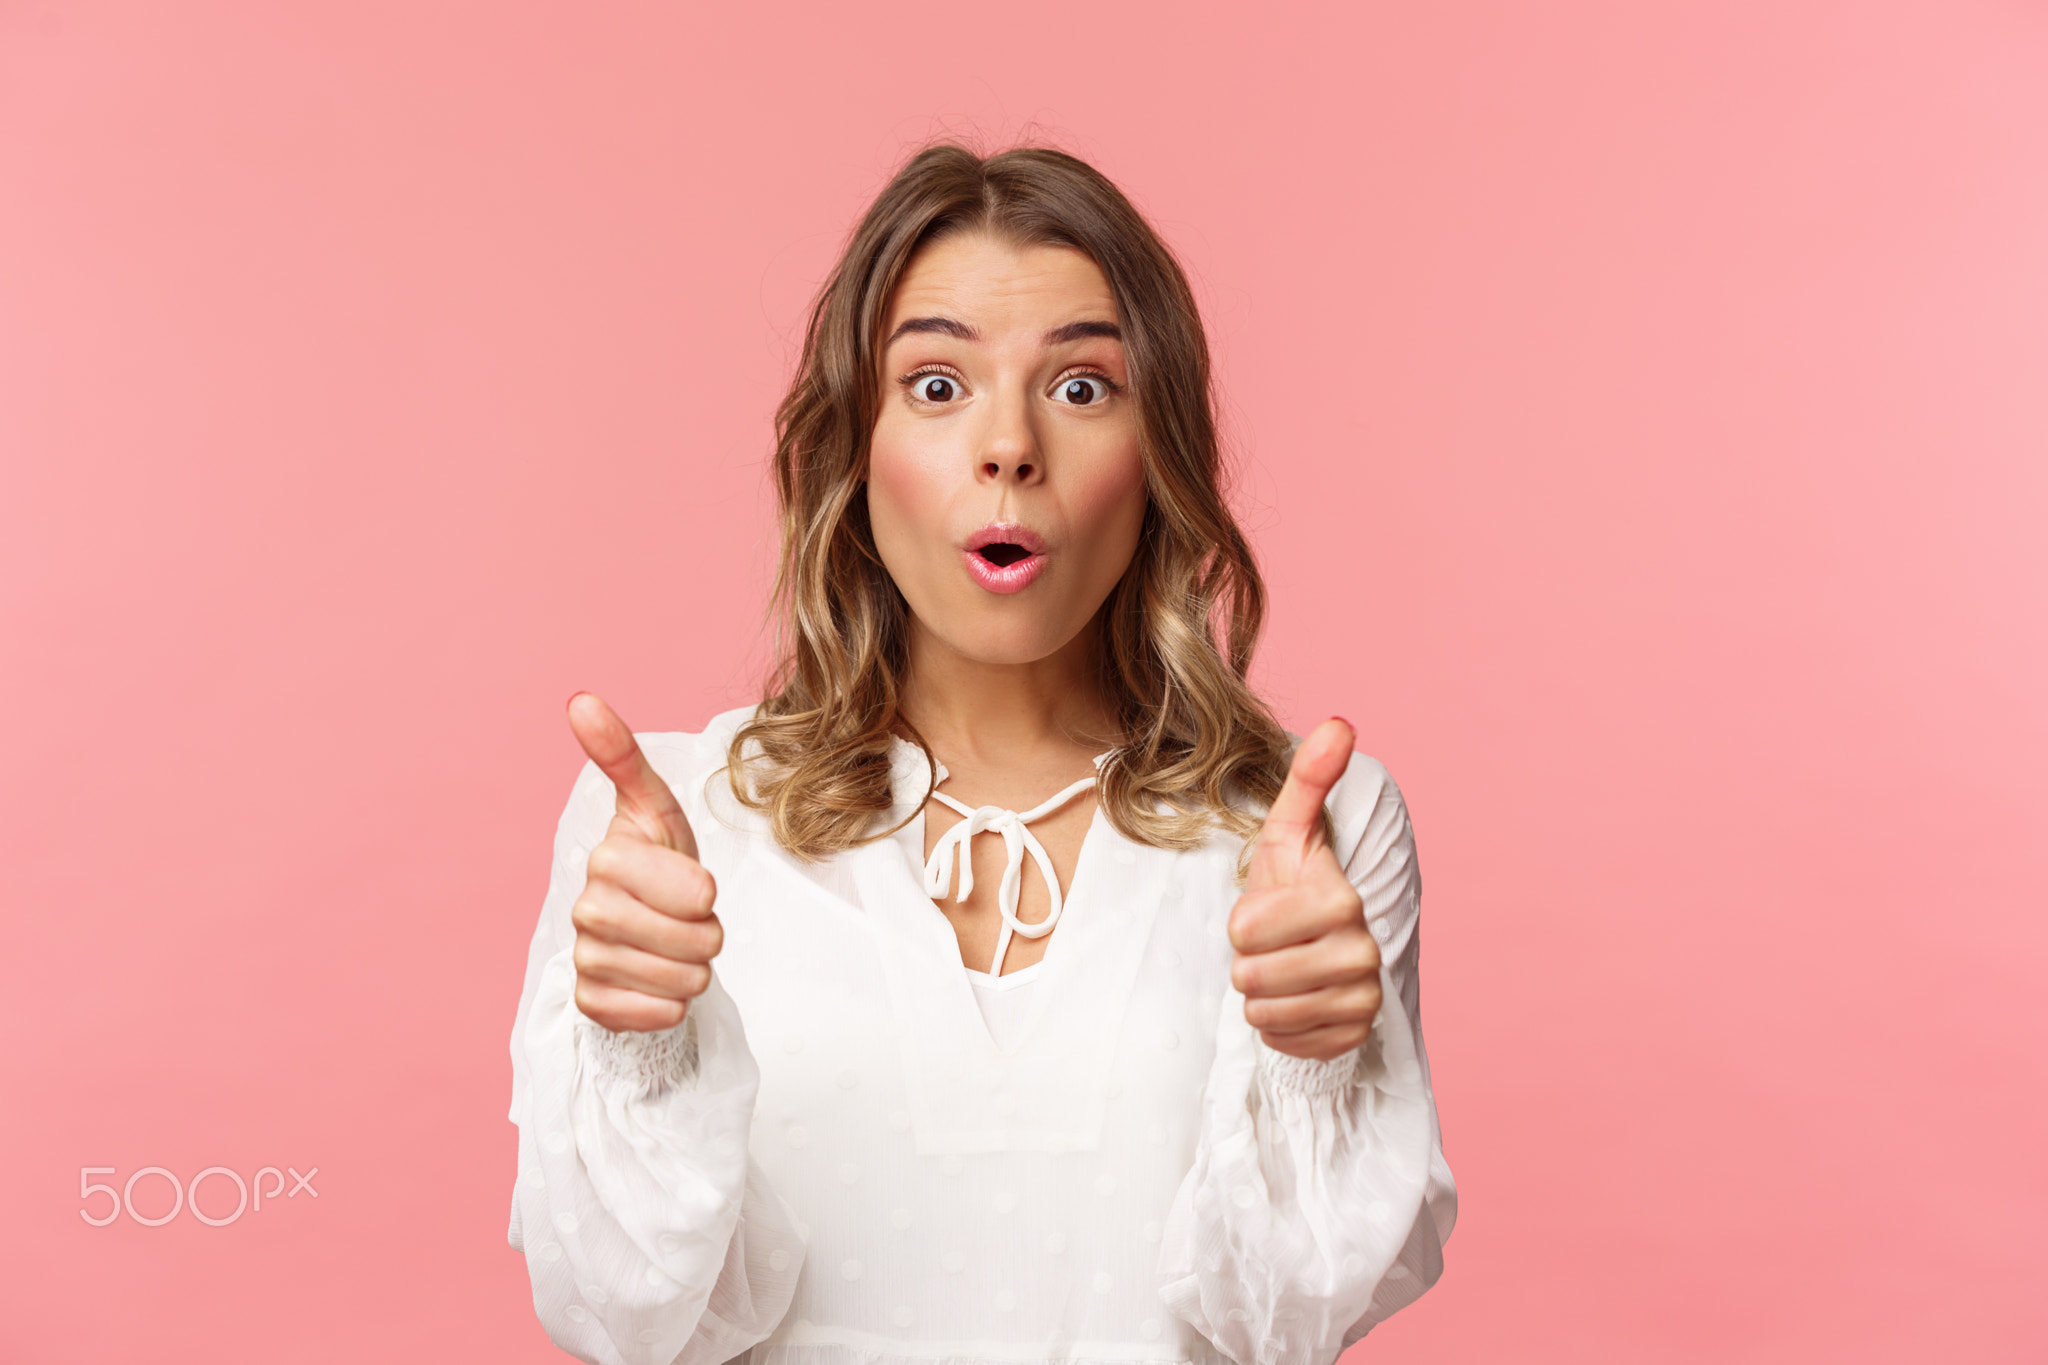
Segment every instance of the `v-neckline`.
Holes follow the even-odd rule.
[[[1068,955],[1067,944],[1072,935],[1063,931],[1074,911],[1077,894],[1094,880],[1083,876],[1092,849],[1099,849],[1107,823],[1098,799],[1078,852],[1068,887],[1063,891],[1061,919],[1046,940],[1046,949],[1036,964],[1038,972],[1024,1018],[1015,1030],[1015,1041],[1009,1050],[1002,1049],[989,1029],[964,960],[959,971],[950,974],[955,1005],[971,1017],[992,1052],[1005,1058],[1017,1056],[1028,1047],[1064,973],[1062,967]],[[916,885],[923,890],[925,861],[912,851],[924,848],[927,811],[922,805],[904,832],[908,836],[902,846]],[[957,932],[935,899],[926,897],[953,943],[955,961],[959,959]],[[1010,973],[992,978],[999,981]]]
[[[1112,1078],[1151,927],[1180,884],[1178,861],[1187,855],[1125,839],[1097,805],[1077,859],[1069,897],[1078,897],[1072,924],[1062,922],[1052,933],[1011,1051],[999,1049],[983,1015],[954,930],[926,892],[921,864],[926,766],[922,753],[904,746],[892,835],[861,846],[852,859],[853,888],[874,922],[916,1150],[925,1156],[1015,1150],[1058,1152],[1100,1148]]]

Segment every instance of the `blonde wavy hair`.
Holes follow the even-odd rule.
[[[1293,743],[1246,681],[1264,610],[1264,589],[1248,544],[1225,502],[1207,343],[1192,293],[1174,257],[1121,191],[1088,164],[1061,151],[1026,146],[985,157],[948,142],[913,155],[869,207],[812,307],[796,375],[776,414],[775,474],[781,553],[773,603],[777,660],[756,715],[734,735],[726,769],[736,800],[767,814],[779,843],[812,861],[901,829],[876,827],[891,807],[891,735],[924,744],[900,711],[910,610],[877,554],[868,519],[864,475],[881,396],[878,358],[890,295],[918,249],[945,235],[986,231],[1021,245],[1050,244],[1080,250],[1102,269],[1114,297],[1139,419],[1148,503],[1136,556],[1094,620],[1100,685],[1123,738],[1099,772],[1098,797],[1108,820],[1128,839],[1179,849],[1202,844],[1219,824],[1250,838],[1284,781]]]

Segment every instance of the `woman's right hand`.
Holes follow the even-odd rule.
[[[577,693],[568,704],[570,726],[584,751],[615,785],[616,810],[603,840],[587,855],[585,887],[572,906],[576,1006],[589,1020],[615,1032],[648,1032],[671,1028],[684,1020],[689,1002],[709,987],[712,959],[722,947],[722,928],[713,912],[717,886],[709,872],[697,861],[697,845],[686,816],[671,791],[645,757],[629,728],[604,701],[591,693]]]

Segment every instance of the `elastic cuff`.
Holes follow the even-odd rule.
[[[623,1089],[631,1100],[645,1100],[692,1080],[699,1062],[695,1014],[690,1012],[681,1023],[669,1029],[651,1032],[614,1032],[582,1017],[576,1022],[580,1050],[585,1065],[611,1087]]]
[[[1348,1089],[1357,1080],[1360,1050],[1353,1049],[1335,1058],[1326,1060],[1296,1057],[1271,1048],[1261,1036],[1256,1040],[1260,1067],[1275,1090],[1310,1095],[1321,1095]]]

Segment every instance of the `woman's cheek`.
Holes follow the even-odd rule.
[[[1083,530],[1082,542],[1100,551],[1105,562],[1099,567],[1112,578],[1120,577],[1135,549],[1146,505],[1146,490],[1142,460],[1134,437],[1125,448],[1105,453],[1108,457],[1092,462],[1086,476],[1078,481],[1067,504],[1071,524]]]
[[[929,457],[879,426],[870,450],[868,477],[869,515],[878,550],[893,575],[901,578],[932,557],[935,546],[943,541],[943,493]]]

